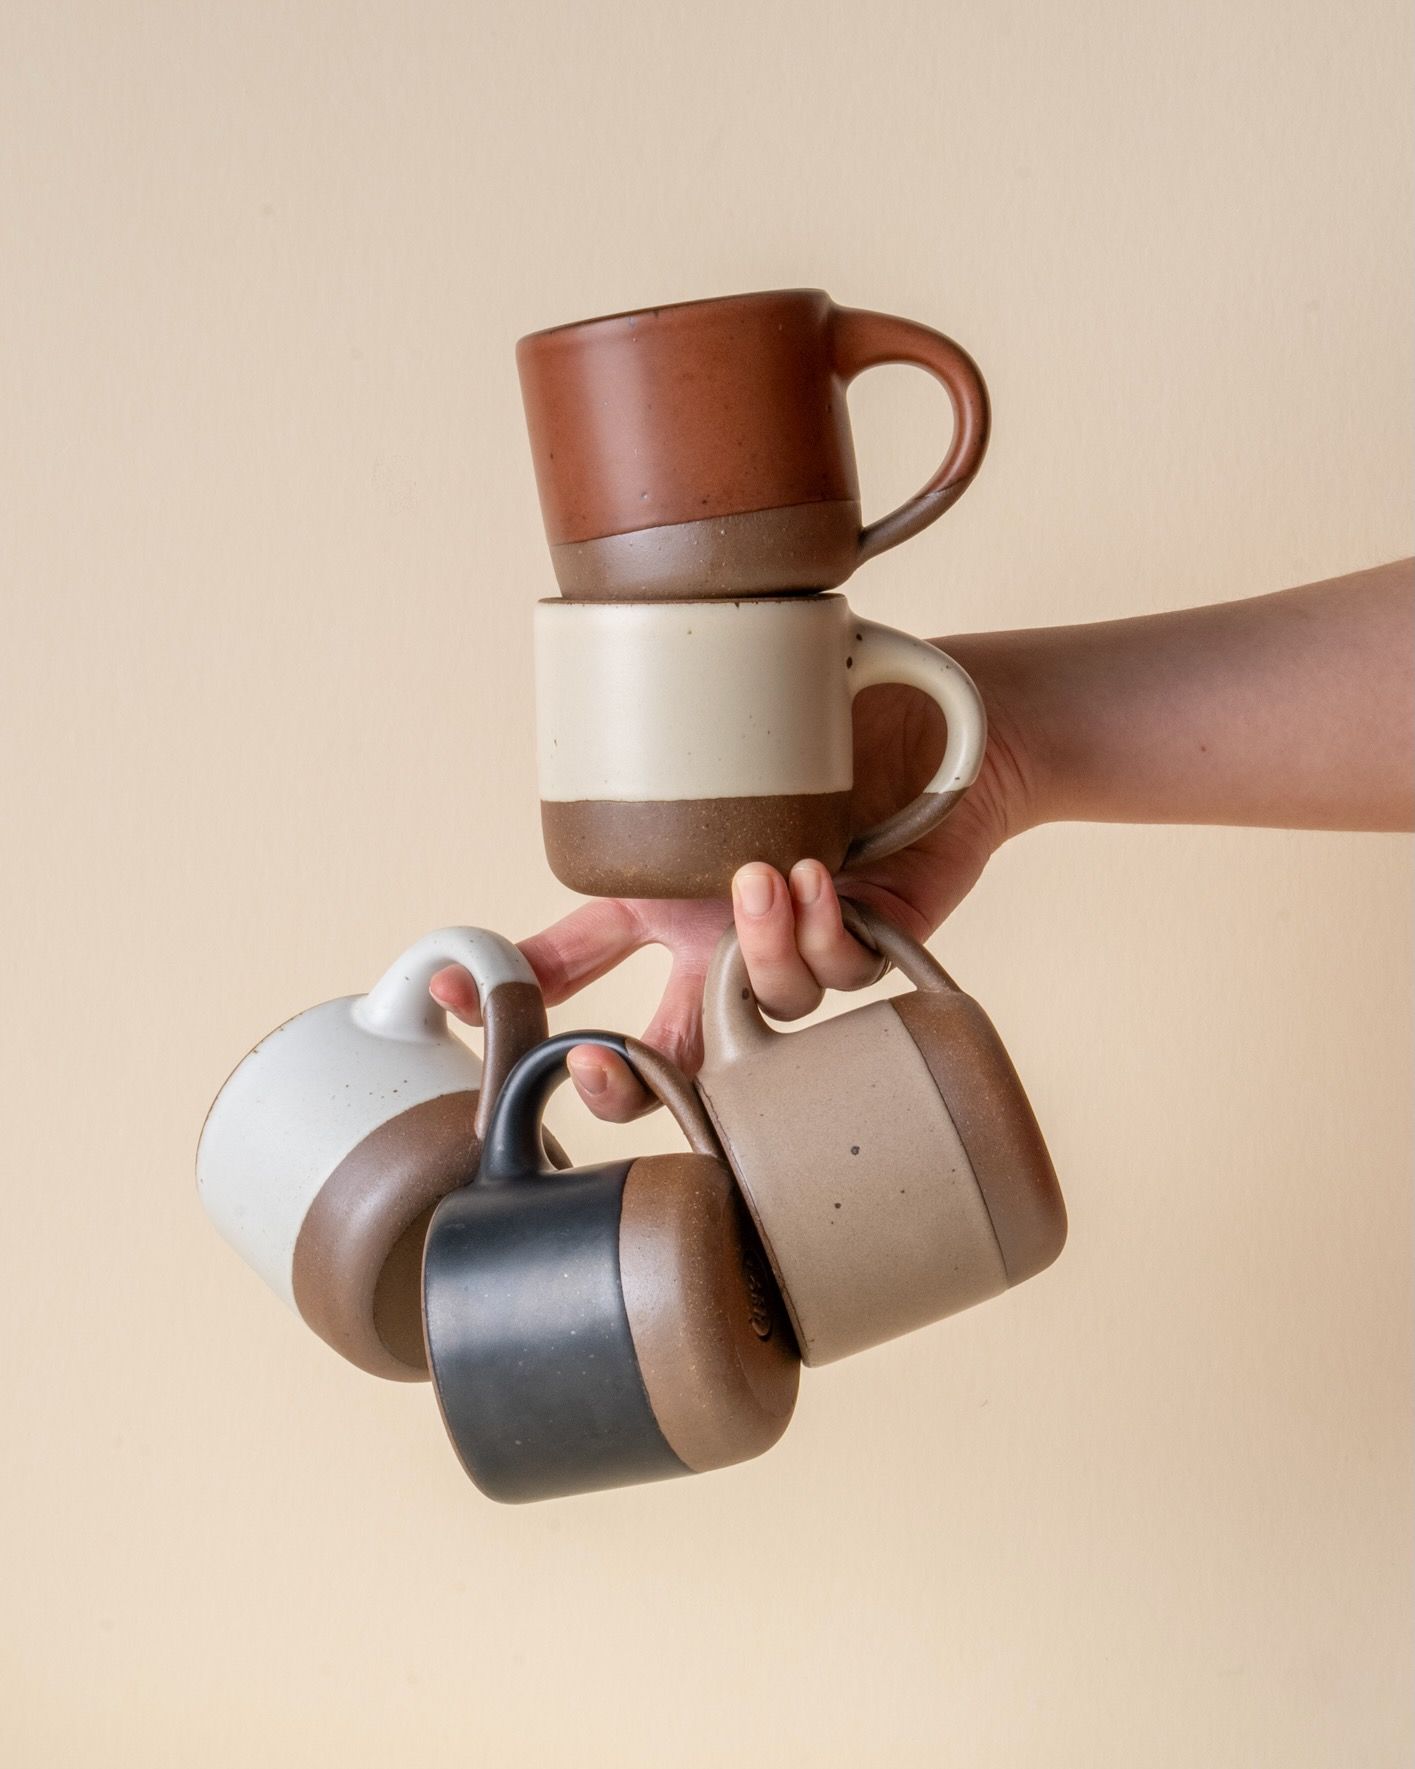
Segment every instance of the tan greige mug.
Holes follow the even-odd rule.
[[[756,1005],[735,933],[728,931],[713,958],[705,993],[705,1059],[697,1083],[771,1261],[806,1365],[826,1364],[928,1324],[1017,1285],[1053,1262],[1065,1242],[1067,1215],[1040,1130],[1006,1051],[980,1005],[957,988],[926,949],[873,912],[846,904],[846,924],[894,964],[915,990],[785,1035],[767,1028]]]
[[[499,1087],[519,1057],[547,1035],[545,1008],[532,970],[512,942],[486,930],[455,926],[427,935],[401,956],[367,995],[338,998],[297,1014],[263,1039],[232,1072],[208,1112],[196,1156],[200,1201],[224,1237],[305,1323],[350,1361],[372,1374],[400,1380],[426,1380],[420,1277],[425,1227],[437,1202],[474,1173],[486,1124]],[[427,989],[433,974],[451,962],[463,965],[478,984],[484,1027],[484,1062],[454,1035]]]
[[[738,866],[766,860],[784,872],[802,858],[816,858],[830,868],[867,863],[917,840],[943,818],[979,772],[987,733],[983,705],[968,675],[938,648],[904,633],[860,619],[839,594],[667,603],[540,602],[535,627],[538,764],[545,848],[551,870],[568,887],[587,895],[693,899],[725,894]],[[852,826],[853,698],[862,688],[885,681],[912,685],[935,699],[948,721],[945,754],[923,794],[869,830]]]
[[[539,332],[519,341],[517,359],[546,532],[561,591],[573,599],[657,599],[815,590],[840,586],[861,563],[921,531],[945,512],[969,485],[987,449],[989,404],[979,369],[956,343],[929,327],[887,314],[839,307],[821,290],[797,289],[744,294],[622,313]],[[896,511],[864,527],[845,390],[857,374],[883,362],[917,364],[943,383],[954,408],[954,434],[946,456],[926,485]]]

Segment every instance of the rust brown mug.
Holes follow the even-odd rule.
[[[617,314],[534,333],[517,344],[518,366],[545,527],[561,592],[574,600],[653,600],[822,590],[842,585],[860,564],[922,531],[955,503],[977,472],[987,445],[990,417],[986,387],[974,362],[955,342],[922,324],[876,312],[839,307],[821,290],[800,289],[746,294]],[[954,433],[946,457],[925,486],[898,509],[864,527],[845,389],[864,369],[886,363],[915,363],[944,384],[954,409]]]

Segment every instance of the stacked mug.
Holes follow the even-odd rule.
[[[659,1053],[610,1031],[550,1034],[538,983],[520,951],[499,933],[459,926],[429,934],[398,957],[371,990],[296,1013],[237,1065],[208,1112],[196,1156],[200,1198],[221,1232],[305,1323],[357,1367],[388,1379],[431,1382],[444,1425],[466,1473],[491,1498],[519,1502],[708,1471],[755,1457],[777,1441],[793,1415],[801,1368],[849,1356],[995,1295],[1044,1269],[1062,1249],[1067,1221],[1053,1168],[1020,1082],[988,1018],[920,944],[871,911],[845,902],[845,923],[913,988],[786,1035],[763,1022],[733,929],[724,934],[705,982],[703,1069],[693,1083]],[[517,354],[545,523],[561,595],[536,607],[538,751],[546,854],[558,878],[588,896],[719,897],[743,863],[819,860],[833,872],[907,846],[939,822],[977,775],[985,739],[983,709],[969,677],[935,646],[857,616],[837,590],[861,563],[922,530],[967,489],[988,442],[988,397],[972,360],[941,333],[800,289],[688,303],[561,327],[522,339]],[[922,492],[884,519],[862,527],[845,388],[867,366],[918,363],[947,387],[956,420],[947,458]],[[621,1056],[680,1128],[686,1150],[575,1168],[541,1122],[572,1047],[588,1042]],[[930,694],[948,722],[943,761],[923,794],[881,824],[857,829],[852,818],[851,702],[866,685],[888,681]],[[483,1059],[452,1034],[428,984],[449,963],[464,965],[477,987],[485,1030]]]
[[[836,306],[822,290],[784,290],[689,302],[565,325],[522,338],[516,353],[542,511],[560,596],[537,604],[535,636],[538,765],[546,856],[556,877],[582,895],[689,898],[723,895],[741,864],[765,860],[784,872],[806,857],[835,870],[877,859],[914,842],[945,816],[980,768],[986,732],[982,704],[966,672],[933,645],[859,617],[836,591],[862,563],[918,533],[949,509],[972,481],[988,444],[989,408],[985,385],[969,355],[944,335],[906,319]],[[948,390],[954,416],[952,444],[929,484],[896,511],[864,527],[845,390],[862,370],[886,362],[923,366]],[[905,683],[933,697],[947,719],[946,752],[923,794],[873,828],[853,825],[851,703],[860,689],[881,682]]]

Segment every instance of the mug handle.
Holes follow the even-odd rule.
[[[542,1119],[550,1098],[568,1074],[568,1052],[580,1045],[593,1045],[620,1056],[677,1121],[693,1152],[726,1161],[702,1103],[691,1083],[671,1061],[636,1039],[602,1031],[588,1030],[558,1034],[542,1042],[516,1062],[494,1104],[475,1183],[498,1183],[527,1172],[552,1175],[541,1153]]]
[[[706,1069],[733,1062],[781,1034],[766,1023],[754,994],[735,928],[729,924],[713,955],[705,985],[703,1030]],[[846,928],[867,947],[877,952],[922,993],[958,993],[958,986],[924,945],[868,906],[841,898],[841,912]]]
[[[950,508],[970,485],[986,452],[990,431],[990,406],[986,387],[977,365],[959,345],[939,332],[913,321],[866,310],[835,308],[832,318],[833,361],[837,373],[846,385],[868,367],[896,363],[917,365],[929,371],[946,388],[954,411],[954,435],[947,455],[925,487],[896,509],[863,529],[859,537],[858,565],[921,532]]]
[[[980,773],[986,742],[986,713],[976,686],[958,663],[928,642],[852,615],[854,644],[846,664],[851,698],[868,686],[890,682],[912,686],[929,695],[944,712],[947,728],[945,751],[936,772],[921,794],[887,819],[853,837],[842,864],[844,868],[871,863],[914,843],[942,820]]]
[[[494,1103],[517,1060],[547,1036],[548,1022],[539,984],[527,960],[513,943],[494,931],[469,927],[449,927],[427,934],[401,955],[353,1010],[357,1020],[369,1031],[387,1038],[417,1040],[437,1035],[446,1029],[447,1013],[428,993],[431,978],[448,964],[459,963],[470,973],[477,987],[482,1010],[484,1032],[482,1066],[475,1130],[483,1143]]]

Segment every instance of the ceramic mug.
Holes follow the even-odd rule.
[[[911,844],[940,821],[979,773],[987,733],[983,704],[965,671],[937,648],[899,631],[858,618],[840,595],[667,603],[579,603],[548,599],[536,608],[535,647],[539,779],[545,848],[551,869],[563,883],[586,895],[691,898],[722,895],[739,865],[761,859],[786,872],[799,858],[816,858],[834,872],[843,864],[862,864]],[[864,831],[852,827],[853,744],[851,706],[859,690],[881,681],[910,684],[931,696],[946,714],[948,738],[941,764],[922,794],[884,822]]]
[[[989,400],[978,368],[952,340],[914,321],[838,306],[821,290],[797,289],[702,300],[608,316],[531,334],[516,346],[520,379],[545,527],[561,592],[572,599],[655,599],[817,590],[841,585],[861,563],[917,533],[941,516],[967,488],[983,459],[989,432]],[[845,389],[862,370],[888,362],[924,367],[945,386],[954,410],[954,434],[946,458],[922,490],[890,514],[864,528]]]
[[[447,1431],[467,1474],[488,1497],[507,1502],[541,1499],[703,1472],[757,1456],[778,1440],[792,1416],[799,1377],[798,1355],[749,1221],[692,1085],[667,1060],[633,1040],[580,1031],[551,1038],[521,1060],[497,1097],[476,1178],[439,1204],[427,1237],[424,1265],[425,1329],[434,1387]],[[540,1156],[540,1122],[547,1100],[566,1075],[566,1054],[586,1042],[622,1055],[678,1119],[692,1150],[553,1173]]]
[[[910,994],[869,1004],[787,1035],[768,1029],[756,1004],[735,933],[729,930],[714,955],[704,995],[704,1062],[697,1083],[771,1260],[806,1365],[825,1364],[933,1322],[1026,1280],[1057,1258],[1067,1234],[1064,1202],[1040,1131],[1006,1051],[982,1008],[956,986],[925,948],[873,912],[844,903],[846,923],[916,986]]]
[[[494,1095],[519,1056],[547,1034],[545,1008],[533,972],[515,945],[493,932],[457,926],[429,934],[400,956],[368,995],[338,998],[300,1013],[263,1039],[229,1076],[208,1113],[197,1150],[197,1180],[202,1203],[224,1237],[315,1332],[357,1366],[373,1374],[400,1380],[425,1380],[420,1281],[422,1242],[433,1206],[474,1171]],[[427,986],[438,969],[455,962],[467,967],[479,989],[485,1032],[482,1061],[453,1034]]]

